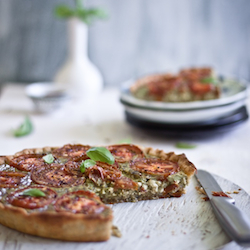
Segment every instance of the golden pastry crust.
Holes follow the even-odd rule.
[[[47,211],[28,213],[26,209],[0,203],[0,223],[3,225],[19,231],[25,233],[38,236],[68,241],[105,241],[109,239],[112,231],[112,221],[113,217],[111,208],[107,208],[104,213],[94,216],[79,214],[75,214],[67,212],[62,212],[58,213],[54,211]]]
[[[0,223],[15,230],[33,235],[50,238],[68,241],[105,241],[109,239],[112,232],[112,224],[113,216],[111,208],[105,205],[105,210],[99,213],[90,215],[80,213],[64,212],[58,212],[52,209],[46,209],[30,211],[30,210],[19,207],[12,206],[5,202],[0,202]],[[178,164],[179,168],[179,171],[183,172],[187,177],[187,183],[191,177],[192,177],[196,170],[195,166],[188,160],[184,154],[176,155],[174,152],[166,153],[162,150],[145,147],[136,146],[147,156],[155,157],[162,160],[166,160]],[[0,156],[0,164],[8,164],[15,157],[25,154],[38,154],[45,155],[60,147],[46,147],[42,148],[37,148],[25,149],[10,156]],[[163,198],[172,196],[165,192],[165,196],[157,196],[154,198]],[[182,188],[177,190],[179,196],[186,191]],[[123,201],[130,201],[128,198]],[[122,201],[118,199],[117,203]],[[65,190],[68,188],[60,188]],[[129,144],[124,144],[125,146]]]

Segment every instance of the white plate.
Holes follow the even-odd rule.
[[[198,184],[194,177],[191,181],[186,194],[179,198],[164,199],[148,201],[143,201],[136,203],[126,203],[113,205],[114,217],[114,224],[121,230],[122,238],[111,237],[110,241],[98,243],[89,243],[65,242],[41,238],[18,232],[0,225],[0,249],[13,249],[40,250],[44,249],[49,250],[87,249],[102,250],[118,249],[121,250],[133,249],[138,250],[146,249],[169,250],[204,250],[221,248],[226,245],[226,249],[240,250],[241,248],[229,239],[220,226],[212,210],[210,203],[203,200],[203,196],[199,194],[195,188]],[[231,195],[235,200],[238,207],[241,208],[250,218],[250,197],[243,189],[237,194]],[[240,187],[225,179],[215,176],[223,190],[232,192],[240,189]]]
[[[121,101],[128,103],[128,104],[143,108],[153,109],[170,110],[174,111],[175,110],[181,110],[185,111],[186,110],[201,109],[221,106],[226,105],[245,99],[247,96],[247,83],[243,81],[239,81],[231,79],[228,79],[221,81],[221,87],[222,89],[221,98],[213,100],[199,101],[188,102],[180,103],[160,102],[154,101],[146,101],[138,99],[133,96],[130,91],[130,86],[136,81],[133,79],[122,84],[121,92],[120,97]]]
[[[178,111],[159,110],[147,109],[134,106],[130,106],[129,104],[123,103],[126,111],[131,114],[139,118],[147,121],[165,123],[175,123],[182,124],[202,122],[208,121],[221,118],[231,114],[235,111],[246,104],[244,99],[224,106],[220,106],[203,109],[199,109]]]

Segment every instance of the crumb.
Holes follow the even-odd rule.
[[[228,194],[231,194],[231,192],[229,191],[225,192]]]
[[[203,188],[201,187],[197,187],[199,186],[195,187],[197,191],[201,194],[207,195],[206,194]]]
[[[112,226],[112,236],[119,237],[119,238],[123,236],[122,235],[118,227],[113,225]]]
[[[233,191],[234,194],[238,194],[240,192],[238,191]]]
[[[148,236],[147,234],[146,238],[150,238],[149,234]]]
[[[219,191],[219,192],[217,191],[213,191],[212,194],[214,196],[222,197],[226,197],[231,198],[231,197],[224,193],[225,192]]]
[[[237,190],[241,191],[243,189],[240,188]]]
[[[204,201],[208,201],[209,199],[207,196],[206,197],[202,197],[202,198]]]

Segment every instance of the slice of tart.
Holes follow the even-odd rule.
[[[6,226],[22,232],[44,237],[69,241],[103,241],[108,240],[112,232],[112,223],[113,217],[111,208],[105,204],[111,203],[132,202],[171,197],[179,197],[185,193],[185,188],[196,170],[193,164],[188,160],[184,154],[179,155],[149,148],[143,148],[130,144],[111,145],[102,147],[112,157],[112,162],[107,163],[103,155],[97,160],[93,160],[87,152],[96,148],[88,145],[74,145],[68,144],[58,148],[27,149],[10,156],[0,157],[0,223]],[[52,160],[47,162],[48,154]]]
[[[177,74],[159,74],[146,76],[137,80],[130,88],[132,95],[139,99],[150,101],[173,102],[187,102],[201,100],[205,100],[216,99],[220,97],[220,89],[217,83],[218,81],[215,76],[211,68],[191,68],[182,70]]]

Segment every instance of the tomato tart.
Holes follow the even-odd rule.
[[[186,102],[204,100],[219,99],[221,91],[219,85],[219,80],[214,74],[212,68],[190,68],[181,70],[176,74],[161,74],[149,75],[141,78],[136,81],[130,88],[132,95],[139,99],[150,101],[171,102]]]
[[[104,241],[109,239],[112,233],[113,212],[108,204],[127,202],[131,202],[172,197],[179,197],[185,193],[185,189],[196,170],[195,166],[188,160],[184,154],[178,155],[172,152],[168,153],[150,148],[144,148],[130,144],[124,144],[95,147],[87,145],[74,145],[68,144],[61,147],[47,147],[39,149],[26,149],[11,156],[0,156],[0,223],[6,226],[28,234],[67,241]]]

